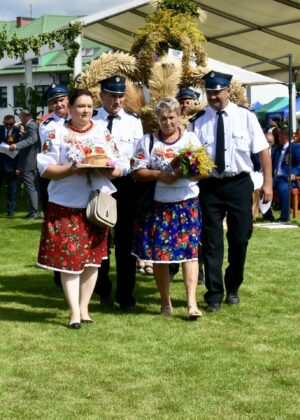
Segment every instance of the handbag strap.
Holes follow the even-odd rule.
[[[149,148],[149,152],[151,155],[151,152],[153,148],[154,140],[153,133],[150,133],[150,137]]]

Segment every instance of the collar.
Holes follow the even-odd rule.
[[[107,112],[103,106],[100,109],[100,111],[102,115],[103,119],[107,120],[107,117],[111,114]],[[116,116],[119,119],[121,119],[124,112],[124,111],[125,110],[121,109]]]

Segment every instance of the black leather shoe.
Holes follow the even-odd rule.
[[[79,329],[81,328],[81,324],[76,322],[72,323],[71,323],[66,326],[70,329]]]
[[[93,320],[89,319],[81,319],[81,323],[84,324],[92,324],[93,322]]]
[[[207,307],[204,309],[208,312],[216,312],[220,311],[221,307],[221,304],[219,303],[208,303]]]
[[[240,300],[239,295],[236,293],[231,293],[227,295],[225,299],[225,303],[229,305],[235,305],[239,304]]]
[[[120,305],[120,309],[124,312],[129,313],[133,313],[137,311],[137,309],[135,305],[130,305],[126,306]]]

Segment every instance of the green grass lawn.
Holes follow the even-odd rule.
[[[238,307],[223,306],[221,312],[214,314],[205,314],[200,321],[188,322],[181,274],[177,275],[172,285],[172,292],[175,316],[169,319],[159,316],[159,297],[152,277],[137,276],[136,292],[139,308],[138,314],[123,314],[117,309],[111,312],[102,312],[95,295],[90,309],[95,324],[83,326],[79,332],[65,328],[68,311],[62,292],[55,288],[51,273],[35,267],[41,223],[21,220],[20,216],[26,213],[18,213],[15,218],[0,217],[1,240],[0,249],[0,419],[193,419],[300,419],[299,399],[300,383],[300,296],[299,229],[272,230],[256,228],[249,246],[244,283],[240,289],[241,302]],[[204,286],[198,289],[199,305],[203,306]],[[116,275],[112,267],[112,279]]]

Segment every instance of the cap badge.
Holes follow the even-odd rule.
[[[215,76],[215,75],[212,71],[210,74],[211,79],[212,78],[216,77]]]
[[[120,78],[118,77],[116,77],[115,80],[118,84],[120,82]]]

